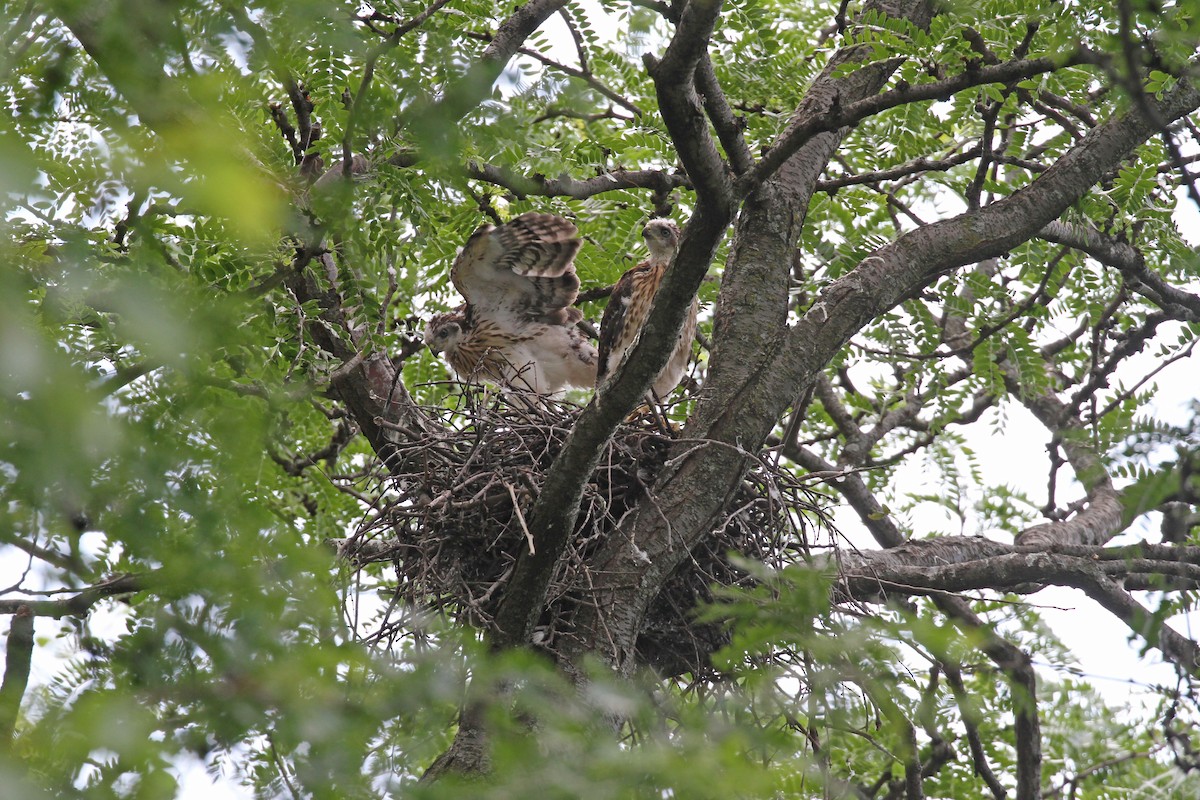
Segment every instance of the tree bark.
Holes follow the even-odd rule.
[[[742,448],[758,449],[788,405],[813,385],[820,371],[861,327],[951,270],[999,255],[1036,235],[1131,153],[1136,146],[1158,132],[1160,120],[1169,123],[1200,106],[1200,91],[1183,81],[1155,105],[1156,121],[1135,110],[1097,127],[1028,186],[991,205],[916,230],[877,250],[847,275],[828,286],[800,321],[757,357],[724,344],[733,340],[724,335],[713,357],[708,385],[683,438],[721,443],[689,449],[680,462],[661,475],[653,489],[654,503],[643,503],[596,561],[596,610],[581,623],[587,632],[578,651],[596,650],[625,671],[634,668],[631,656],[647,605],[699,540],[710,532],[743,472]],[[751,275],[770,267],[737,264],[733,273]],[[748,229],[739,231],[739,238],[772,235]],[[751,367],[730,367],[735,355]],[[781,272],[791,264],[790,258],[773,266]],[[725,369],[735,380],[723,378]]]

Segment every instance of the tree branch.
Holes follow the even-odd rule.
[[[461,174],[465,177],[502,187],[522,199],[529,196],[566,197],[583,200],[609,191],[635,189],[647,189],[657,193],[668,193],[677,188],[690,188],[690,182],[685,174],[652,169],[638,170],[615,170],[585,179],[577,179],[564,172],[554,179],[539,174],[531,175],[519,174],[506,166],[470,161],[461,167]],[[404,150],[386,159],[383,164],[399,168],[416,167],[421,161],[420,154],[412,150]],[[342,179],[341,165],[330,169],[316,181],[314,187],[319,191]],[[369,175],[377,167],[362,156],[354,156],[351,175]]]
[[[858,330],[947,271],[1002,254],[1031,237],[1066,210],[1157,129],[1146,117],[1133,112],[1101,124],[1026,187],[981,209],[914,230],[878,250],[824,290],[810,309],[758,363],[737,370],[739,379],[717,389],[715,354],[707,382],[714,409],[702,417],[699,409],[688,435],[754,448],[760,446],[785,408],[813,384],[817,375]],[[687,452],[656,484],[657,508],[673,522],[669,538],[661,528],[660,516],[638,509],[624,528],[628,535],[619,537],[596,558],[597,606],[622,609],[619,616],[608,614],[594,644],[599,649],[606,647],[600,636],[612,636],[614,655],[631,652],[641,614],[638,606],[651,598],[692,546],[707,534],[741,473],[741,457],[722,447],[704,447]],[[1183,81],[1159,102],[1159,117],[1173,120],[1200,106],[1200,91]],[[621,541],[635,540],[644,560],[622,550]]]
[[[824,479],[838,491],[848,502],[866,528],[882,547],[893,548],[902,544],[908,539],[900,530],[860,476],[853,469],[840,469],[806,447],[790,447],[786,455],[809,472],[827,475]]]
[[[519,47],[516,52],[533,58],[546,66],[583,81],[596,91],[607,99],[625,109],[635,116],[642,116],[645,112],[638,106],[603,84],[586,68],[586,62],[581,58],[582,68],[578,69],[554,60],[542,53],[527,47]],[[466,32],[466,36],[482,41],[490,42],[494,37],[488,34],[482,33]]]
[[[934,596],[933,603],[971,635],[980,637],[982,650],[1004,673],[1009,682],[1014,719],[1014,736],[1017,759],[1016,770],[1016,800],[1039,800],[1040,794],[1042,759],[1040,725],[1037,701],[1037,678],[1030,656],[999,635],[973,612],[963,599],[951,596]]]
[[[307,151],[319,136],[320,126],[312,123],[313,104],[308,94],[279,55],[269,34],[248,14],[244,5],[226,2],[221,5],[233,16],[238,26],[250,36],[255,46],[261,53],[278,80],[284,87],[297,120],[296,129],[291,126],[282,107],[277,104],[270,105],[270,112],[273,120],[292,150],[295,165],[304,165],[306,158],[314,158],[319,164],[319,158],[314,154],[310,156]]]
[[[753,157],[742,133],[740,121],[733,114],[715,73],[710,55],[706,51],[701,59],[695,75],[697,88],[705,110],[716,132],[731,166],[736,174],[744,173],[753,166]]]
[[[1038,234],[1040,238],[1082,251],[1103,264],[1119,271],[1134,290],[1165,311],[1175,311],[1179,319],[1189,322],[1200,322],[1200,297],[1172,286],[1147,267],[1144,257],[1139,249],[1125,242],[1118,241],[1094,229],[1055,220],[1041,229]]]
[[[730,216],[733,199],[728,167],[722,159],[714,142],[695,87],[695,76],[698,68],[706,57],[708,45],[722,6],[721,0],[693,0],[685,6],[673,37],[660,62],[648,53],[644,60],[648,71],[654,80],[661,113],[674,145],[699,198],[714,208],[722,207]]]
[[[21,606],[12,617],[5,650],[5,670],[0,692],[0,752],[9,750],[19,716],[21,704],[26,690],[30,673],[34,641],[34,616],[29,606]]]
[[[418,27],[441,8],[447,4],[450,0],[435,0],[432,4],[406,22],[396,25],[392,32],[368,54],[358,90],[353,96],[343,133],[342,148],[342,170],[345,177],[350,177],[353,160],[352,142],[357,122],[362,113],[363,104],[370,87],[378,60],[388,51],[398,46],[404,35]]]
[[[405,114],[405,119],[422,125],[425,132],[431,136],[447,136],[453,132],[453,123],[473,109],[489,95],[493,84],[511,58],[516,55],[527,38],[550,17],[566,5],[566,0],[530,0],[517,8],[500,26],[477,60],[460,76],[448,85],[437,100],[429,99],[414,104]]]
[[[744,202],[723,280],[714,325],[714,348],[704,390],[684,434],[708,430],[725,403],[780,350],[779,331],[786,321],[790,267],[809,199],[817,181],[839,140],[833,133],[818,138],[787,162],[786,168]],[[589,635],[578,637],[579,652],[604,652],[619,668],[630,669],[643,610],[678,563],[705,532],[736,487],[745,465],[740,448],[702,447],[660,473],[653,490],[658,502],[641,504],[595,558],[595,604],[583,609],[577,623]],[[860,97],[877,91],[888,75],[884,68],[859,70],[844,78],[829,77],[843,62],[867,56],[864,47],[838,53],[816,86],[828,91],[831,86]],[[776,409],[756,408],[752,415],[763,423],[763,438],[783,406]],[[903,13],[928,21],[929,5],[919,1],[905,4]],[[649,542],[662,559],[643,562],[640,548]],[[713,145],[708,139],[694,158],[698,170]],[[720,440],[740,446],[757,440],[735,436]],[[699,203],[712,203],[714,198],[696,185]],[[690,263],[682,247],[675,264]],[[698,451],[724,450],[694,460]],[[689,531],[683,541],[673,534],[676,530]],[[724,178],[714,175],[708,183],[720,185]],[[670,530],[664,530],[662,519],[671,519]],[[703,115],[694,106],[691,111],[703,122]],[[796,115],[807,114],[804,103]],[[695,218],[687,231],[699,227]],[[696,468],[680,470],[679,463]],[[679,70],[676,77],[693,73]],[[696,439],[710,438],[699,432]]]
[[[960,711],[972,758],[972,763],[975,773],[981,777],[990,789],[994,800],[1005,800],[1007,796],[1005,788],[996,777],[987,760],[978,728],[978,724],[982,716],[962,681],[961,668],[958,664],[943,663],[947,678]]]
[[[659,170],[614,170],[589,179],[579,180],[573,178],[564,172],[556,178],[548,178],[540,175],[530,176],[519,175],[504,167],[469,161],[464,171],[468,177],[506,188],[520,198],[531,196],[561,196],[582,200],[608,191],[630,189],[650,189],[657,193],[668,193],[676,188],[691,186],[687,177],[679,173],[669,173]]]
[[[82,576],[86,570],[85,564],[78,553],[64,553],[48,547],[43,547],[30,540],[23,537],[16,531],[13,535],[0,537],[0,544],[10,545],[19,549],[32,557],[43,561],[76,576]]]
[[[924,156],[894,167],[870,172],[827,179],[818,183],[816,190],[833,194],[837,189],[847,186],[870,184],[907,177],[927,172],[945,171],[974,159],[981,154],[982,148],[978,143],[962,151],[939,159],[934,159]]]
[[[703,430],[723,405],[723,400],[778,353],[786,320],[792,280],[790,272],[808,208],[820,178],[847,130],[818,134],[802,146],[763,183],[746,197],[739,215],[731,250],[726,265],[713,324],[714,349],[705,383],[712,389],[701,396],[691,424]],[[879,92],[897,65],[896,60],[853,67],[872,58],[870,47],[855,45],[838,50],[808,90],[789,120],[788,129],[813,125],[830,97],[850,101],[866,98]],[[908,0],[895,6],[872,0],[865,5],[861,14],[894,14],[919,27],[928,27],[932,6],[923,0]],[[798,404],[803,391],[789,400]]]
[[[1165,657],[1193,679],[1200,677],[1200,647],[1192,640],[1179,634],[1167,625],[1159,616],[1138,602],[1106,575],[1094,573],[1082,575],[1075,585],[1107,610],[1126,623],[1130,630],[1148,644],[1159,650]]]
[[[320,318],[306,327],[320,348],[344,363],[331,374],[332,388],[346,405],[350,414],[384,464],[390,464],[396,450],[391,440],[395,430],[409,430],[417,437],[439,428],[413,401],[395,366],[386,354],[359,352],[345,314],[345,306],[335,284],[337,271],[328,253],[318,253],[319,245],[312,244],[297,249],[293,270],[287,278],[287,285],[301,305],[314,300],[321,310]],[[317,257],[324,268],[327,285],[323,287],[308,266]],[[310,236],[319,237],[319,232],[310,230]]]
[[[690,3],[661,64],[652,70],[664,115],[698,195],[695,212],[683,231],[679,248],[656,294],[655,302],[635,346],[582,412],[552,466],[526,522],[536,545],[534,553],[524,552],[518,560],[506,594],[496,614],[497,633],[493,642],[502,648],[524,644],[531,635],[553,571],[572,534],[584,485],[597,465],[605,443],[620,422],[643,397],[673,349],[687,310],[698,290],[732,214],[727,181],[696,100],[691,78],[711,33],[721,3],[708,1]],[[700,135],[705,141],[685,145],[679,136]],[[684,84],[673,83],[681,74],[688,78]],[[701,131],[692,130],[698,116]]]
[[[1050,585],[1082,587],[1083,583],[1096,579],[1115,580],[1134,575],[1174,576],[1193,581],[1200,580],[1200,564],[1172,557],[1162,558],[1131,557],[1125,548],[1118,550],[1125,557],[1119,558],[1101,548],[1084,547],[1043,549],[1029,546],[1012,546],[979,537],[940,537],[929,540],[912,540],[889,550],[842,554],[839,559],[841,574],[838,587],[847,597],[859,600],[879,599],[890,594],[911,595],[953,594],[983,590],[1033,592]]]
[[[1041,74],[1092,61],[1091,54],[1081,51],[1066,58],[1044,58],[1013,61],[966,70],[957,76],[914,86],[907,85],[843,105],[843,98],[835,94],[821,96],[809,94],[808,101],[817,106],[810,109],[802,123],[790,125],[781,138],[750,172],[738,179],[735,189],[740,196],[746,194],[772,174],[793,154],[816,134],[838,130],[889,109],[909,103],[950,99],[956,93],[976,86],[993,83],[1009,84]]]
[[[154,588],[157,584],[155,571],[144,573],[120,575],[89,587],[69,597],[55,600],[0,599],[0,615],[17,614],[23,613],[23,609],[35,616],[58,618],[69,616],[82,616],[88,613],[95,604],[106,598],[123,595],[128,595]]]

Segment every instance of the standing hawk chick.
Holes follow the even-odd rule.
[[[657,291],[679,243],[681,231],[673,221],[665,219],[653,219],[642,231],[649,250],[649,257],[623,274],[616,284],[602,318],[599,340],[598,383],[616,370],[626,354],[634,345],[649,314]],[[657,398],[664,398],[681,382],[691,351],[691,343],[696,330],[699,299],[693,299],[678,340],[667,364],[650,387]]]
[[[568,386],[587,387],[595,383],[597,352],[575,325],[583,316],[573,305],[580,285],[572,262],[581,245],[575,225],[559,216],[530,212],[498,227],[489,224],[479,227],[469,238],[451,268],[451,280],[467,302],[458,309],[431,317],[423,339],[434,353],[443,353],[461,380],[485,381],[546,394],[557,394]]]

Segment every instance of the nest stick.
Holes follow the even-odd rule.
[[[528,528],[517,498],[511,485],[505,480],[504,485],[512,499],[514,510],[520,525],[525,535],[530,556],[535,555],[535,549],[534,540],[531,533]]]

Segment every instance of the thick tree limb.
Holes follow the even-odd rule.
[[[0,686],[0,752],[8,750],[19,718],[20,708],[29,679],[34,642],[34,616],[29,606],[22,606],[12,617],[5,650],[5,668],[3,682]]]
[[[701,202],[714,208],[721,207],[731,213],[732,195],[729,171],[712,138],[706,116],[695,88],[694,77],[700,65],[707,57],[707,48],[722,6],[721,0],[693,0],[685,6],[673,37],[660,62],[648,55],[645,60],[647,68],[654,80],[664,122]]]
[[[1153,122],[1134,112],[1101,124],[1027,187],[989,206],[912,231],[876,251],[849,274],[830,285],[777,346],[739,382],[713,393],[714,403],[701,428],[688,432],[700,439],[720,441],[752,448],[759,446],[785,408],[814,381],[819,371],[858,330],[947,271],[1003,253],[1034,235],[1076,201],[1138,145],[1158,131]],[[648,602],[695,541],[707,534],[741,469],[740,457],[723,447],[704,447],[691,450],[655,488],[659,511],[673,522],[669,532],[662,529],[659,515],[637,512],[625,530],[647,557],[645,561],[613,544],[598,563],[598,606],[621,609],[619,616],[608,615],[605,630],[615,644],[616,662],[632,649],[641,616],[638,604]],[[1200,91],[1183,82],[1157,105],[1160,118],[1172,120],[1200,106]],[[590,643],[603,650],[603,639]],[[714,384],[715,362],[708,382]]]
[[[487,739],[483,710],[478,704],[468,701],[461,710],[459,716],[459,724],[452,745],[435,760],[421,776],[421,782],[426,783],[434,782],[449,774],[466,775],[478,775],[486,772],[491,767],[491,757]]]
[[[810,138],[776,168],[764,182],[747,196],[741,209],[718,300],[713,329],[714,348],[706,381],[713,389],[702,395],[690,427],[703,431],[721,407],[723,399],[777,353],[786,319],[792,281],[790,269],[809,205],[820,178],[847,130],[834,128]],[[819,125],[825,109],[836,97],[848,102],[873,96],[881,89],[899,62],[872,63],[856,69],[848,69],[870,58],[870,47],[852,46],[838,50],[807,92],[788,122],[789,130]],[[930,3],[910,1],[891,6],[883,2],[868,2],[863,13],[888,13],[903,17],[919,28],[928,26],[932,12]],[[744,181],[749,172],[737,180]]]
[[[813,140],[744,203],[724,277],[714,325],[714,348],[705,389],[685,432],[705,441],[725,403],[758,377],[780,350],[779,331],[786,319],[791,262],[808,203],[818,179],[840,138],[826,133]],[[590,634],[580,638],[580,650],[606,651],[609,632],[618,645],[609,655],[614,664],[629,670],[643,610],[690,548],[706,531],[737,485],[745,465],[738,448],[700,447],[659,476],[654,504],[643,503],[626,521],[625,534],[614,536],[596,560],[596,604],[582,610],[578,624]],[[827,75],[818,81],[813,91],[854,93],[863,97],[879,90],[888,72],[865,68],[836,81]],[[756,419],[762,428],[749,436],[723,434],[717,439],[729,444],[758,446],[784,407],[759,406],[745,413],[745,420]],[[930,8],[925,2],[910,2],[902,8],[915,19],[928,21]],[[843,63],[866,55],[859,47],[834,56],[831,71]],[[642,542],[653,543],[655,555],[642,562]],[[801,104],[796,118],[806,119],[812,104]],[[687,531],[684,539],[676,538],[675,531]],[[671,520],[668,531],[663,529],[662,519]]]
[[[1200,565],[1184,559],[1131,557],[1125,549],[1121,549],[1122,558],[1116,558],[1100,549],[1076,546],[1070,555],[1057,548],[1049,551],[1025,546],[1017,547],[977,537],[940,537],[932,540],[915,540],[888,550],[842,555],[840,559],[841,574],[838,586],[850,599],[865,600],[889,594],[912,595],[958,593],[983,590],[1031,592],[1051,585],[1074,586],[1101,577],[1114,581],[1136,574],[1174,576],[1193,581],[1200,580]]]
[[[653,309],[634,348],[584,409],[549,472],[527,520],[535,544],[534,553],[524,552],[517,562],[507,593],[496,614],[497,633],[494,640],[498,646],[522,645],[529,640],[555,566],[573,532],[584,485],[598,463],[603,446],[622,419],[641,401],[656,375],[663,369],[682,327],[686,311],[697,292],[731,216],[727,180],[710,139],[707,145],[679,152],[689,176],[697,187],[725,187],[724,193],[700,194],[694,214],[684,229],[679,249],[657,292]],[[678,118],[699,116],[704,125],[690,80],[707,43],[721,3],[690,4],[661,64],[653,71],[667,128],[689,128],[693,121]],[[679,74],[688,77],[683,83],[676,82]]]
[[[714,127],[734,173],[742,174],[753,166],[753,157],[742,133],[739,122],[729,105],[715,73],[711,59],[706,51],[701,59],[695,76],[697,88],[706,113]]]
[[[1108,481],[1089,491],[1087,506],[1071,519],[1038,524],[1021,531],[1016,538],[1017,543],[1032,546],[1045,546],[1058,543],[1072,543],[1098,545],[1105,543],[1122,530],[1125,525],[1124,508],[1120,502],[1118,493]]]

